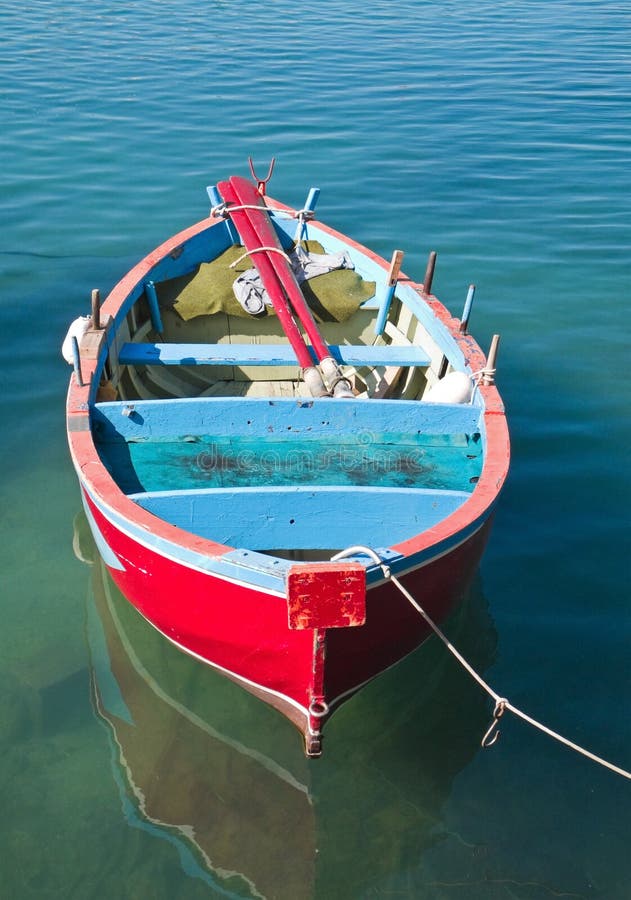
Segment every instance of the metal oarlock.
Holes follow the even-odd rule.
[[[270,181],[275,166],[276,158],[272,157],[267,176],[263,180],[256,175],[252,158],[248,157],[249,166],[253,178],[257,183],[257,190],[261,196],[265,196],[267,183]]]

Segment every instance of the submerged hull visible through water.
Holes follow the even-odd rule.
[[[318,755],[323,724],[338,705],[371,679],[417,647],[428,636],[428,627],[378,566],[356,549],[351,559],[327,565],[329,555],[357,544],[370,547],[439,623],[463,595],[479,563],[508,462],[508,441],[502,405],[494,385],[478,385],[469,404],[423,402],[424,385],[438,382],[446,361],[454,371],[479,372],[487,363],[477,346],[424,287],[405,281],[401,309],[410,309],[419,319],[428,360],[406,365],[417,344],[376,343],[340,349],[341,357],[374,353],[377,364],[355,366],[354,390],[360,399],[304,398],[294,381],[295,397],[278,396],[278,369],[268,360],[272,380],[260,383],[247,366],[262,366],[227,337],[203,345],[211,355],[226,345],[225,359],[243,379],[231,397],[230,378],[210,385],[187,397],[146,396],[139,382],[153,346],[158,354],[177,345],[145,344],[151,327],[159,334],[156,306],[145,301],[149,284],[182,276],[235,241],[225,222],[204,221],[169,240],[134,268],[113,291],[80,343],[78,366],[68,394],[68,436],[90,526],[103,559],[120,590],[143,616],[179,648],[213,666],[285,714],[304,734],[309,755]],[[348,248],[370,275],[385,277],[388,264],[353,242],[319,224],[310,226],[326,248]],[[456,473],[447,486],[428,484],[418,460],[431,459]],[[180,353],[183,367],[207,363],[191,329]],[[271,483],[256,462],[265,452],[272,453],[277,484]],[[318,456],[312,468],[287,464],[286,445],[299,456]],[[361,341],[365,340],[364,321],[379,315],[380,303],[360,307]],[[321,468],[326,444],[340,452],[328,468]],[[366,443],[374,442],[372,468],[366,475]],[[216,446],[223,448],[225,470],[217,474]],[[458,461],[456,466],[442,462],[443,444]],[[391,466],[386,472],[376,465],[385,452]],[[256,334],[252,339],[253,355],[262,351]],[[275,339],[276,355],[285,351],[282,340]],[[415,461],[411,476],[401,459]],[[217,313],[203,320],[217,326]],[[383,362],[392,347],[392,366]],[[398,318],[389,332],[400,331]],[[140,394],[129,394],[133,382]]]
[[[387,673],[359,696],[349,716],[336,723],[336,765],[325,769],[309,765],[278,720],[252,698],[176,650],[135,613],[104,570],[80,514],[75,521],[75,546],[78,557],[93,564],[86,608],[94,707],[109,731],[115,781],[121,791],[125,817],[136,826],[177,845],[189,871],[238,893],[233,877],[246,883],[252,895],[291,900],[316,889],[326,897],[340,880],[335,871],[349,872],[345,885],[348,895],[358,895],[392,870],[406,850],[413,857],[434,843],[436,815],[449,793],[453,779],[475,753],[488,718],[487,700],[474,683],[464,681],[437,643]],[[483,596],[476,582],[448,625],[449,633],[483,672],[493,660],[495,636]],[[386,820],[387,850],[368,857],[360,868],[354,862],[373,838],[382,847]],[[457,741],[448,723],[458,708]],[[348,827],[349,818],[365,823],[360,833]],[[240,837],[226,842],[226,833]]]

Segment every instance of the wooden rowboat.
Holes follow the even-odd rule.
[[[442,622],[463,595],[480,561],[495,504],[508,469],[509,445],[503,406],[493,381],[495,340],[488,361],[466,331],[472,291],[461,320],[453,319],[431,293],[434,253],[421,286],[400,274],[402,254],[396,250],[390,263],[314,219],[315,188],[299,212],[264,197],[265,186],[234,177],[210,189],[212,215],[166,241],[125,275],[102,304],[94,291],[91,317],[72,324],[65,353],[73,363],[67,405],[68,438],[88,520],[102,558],[121,591],[143,616],[179,648],[211,665],[285,714],[304,733],[307,755],[320,754],[322,728],[335,709],[367,682],[413,650],[429,635],[428,627],[387,576],[394,573],[436,622]]]

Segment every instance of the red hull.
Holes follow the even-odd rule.
[[[307,738],[317,735],[326,716],[310,715],[309,708],[314,696],[331,712],[365,683],[419,646],[430,633],[427,625],[394,586],[387,581],[368,590],[366,600],[366,623],[360,627],[295,630],[288,628],[287,599],[194,569],[142,545],[111,523],[87,497],[88,508],[106,544],[125,567],[108,569],[121,591],[148,621],[181,649],[215,667],[281,711],[297,725]],[[431,617],[442,622],[462,597],[478,565],[485,544],[490,521],[453,550],[399,578],[422,603]]]

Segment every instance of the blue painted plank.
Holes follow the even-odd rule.
[[[152,440],[180,437],[240,435],[315,436],[339,437],[344,434],[402,433],[432,435],[472,434],[479,432],[482,410],[479,405],[437,404],[399,400],[358,400],[347,402],[330,398],[297,400],[291,399],[239,398],[184,398],[176,400],[116,401],[96,404],[91,413],[97,442]]]
[[[290,345],[202,344],[127,343],[122,346],[119,356],[119,363],[126,365],[226,365],[249,366],[299,366],[294,351]]]
[[[351,545],[388,546],[411,537],[433,526],[453,512],[469,497],[463,492],[393,490],[374,488],[309,488],[295,487],[146,493],[131,495],[139,506],[176,526],[200,536],[232,546],[259,550],[294,549],[340,549]]]
[[[297,366],[297,361],[292,346],[280,344],[193,344],[157,343],[124,343],[119,354],[119,363],[126,365],[225,365],[248,366]],[[339,364],[357,366],[429,366],[430,358],[420,347],[404,346],[328,345],[332,355]]]

